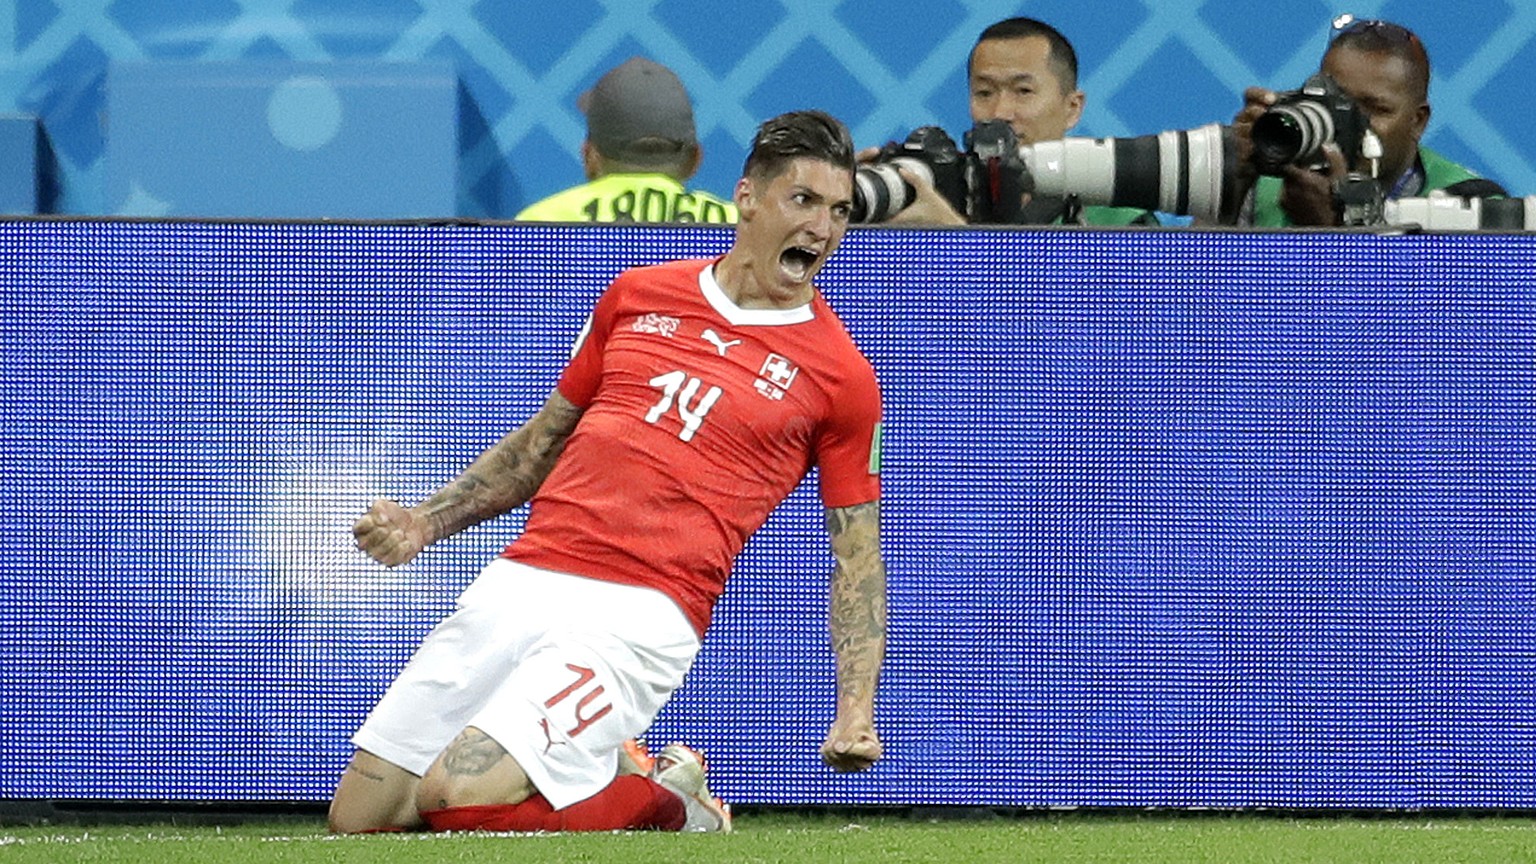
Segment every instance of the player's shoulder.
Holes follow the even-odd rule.
[[[683,298],[698,293],[699,274],[709,263],[704,259],[681,259],[654,264],[639,265],[623,270],[612,281],[606,293],[622,299],[641,298],[653,303],[662,298]]]
[[[863,378],[873,381],[875,377],[874,368],[833,307],[818,289],[813,305],[815,317],[825,332],[817,337],[820,349],[818,353],[829,366],[840,367],[848,378]]]
[[[714,259],[710,258],[680,258],[645,266],[637,269],[647,270],[660,273],[685,275],[692,280],[696,281],[699,273],[705,269]]]
[[[698,284],[699,275],[709,263],[711,259],[678,259],[652,264],[634,266],[624,270],[614,279],[615,284],[636,285],[659,284],[665,285],[678,283]]]
[[[857,346],[841,317],[822,291],[818,287],[812,301],[812,308],[814,317],[830,330],[835,331],[837,340],[856,350]]]

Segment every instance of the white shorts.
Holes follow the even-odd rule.
[[[456,611],[433,628],[352,739],[354,745],[420,776],[467,725],[483,730],[510,754],[554,808],[562,808],[597,793],[615,778],[622,741],[642,734],[683,679],[700,647],[691,623],[669,597],[654,590],[556,573],[497,557],[459,596]]]

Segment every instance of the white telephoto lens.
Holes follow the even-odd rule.
[[[1106,202],[1113,198],[1115,173],[1114,139],[1068,138],[1056,141],[1044,141],[1020,147],[1020,154],[1034,182],[1035,195],[1059,197],[1076,194],[1089,203]]]
[[[927,163],[919,159],[908,157],[899,157],[891,160],[888,164],[895,179],[895,184],[901,199],[895,210],[903,209],[913,203],[909,196],[906,184],[895,170],[898,166],[926,184],[931,188],[934,184],[934,176],[930,167]],[[911,192],[915,195],[915,189]]]
[[[1386,201],[1383,205],[1383,220],[1389,225],[1417,225],[1427,231],[1448,230],[1478,230],[1481,226],[1481,200],[1476,198],[1470,199],[1447,195],[1432,195],[1427,197],[1413,197]]]
[[[1226,130],[1219,124],[1212,123],[1188,131],[1188,149],[1187,164],[1188,192],[1187,215],[1204,222],[1215,223],[1222,221],[1227,168],[1224,157]]]

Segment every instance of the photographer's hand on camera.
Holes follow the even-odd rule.
[[[1244,93],[1244,106],[1235,116],[1231,126],[1234,149],[1237,191],[1240,196],[1246,196],[1258,178],[1259,173],[1253,162],[1254,146],[1252,136],[1253,123],[1274,105],[1278,97],[1277,92],[1258,87],[1248,87]]]
[[[897,162],[889,163],[910,188],[912,196],[909,203],[877,220],[887,224],[918,225],[963,225],[968,224],[966,219],[936,188],[929,178],[917,174]],[[869,147],[856,152],[856,160],[861,167],[879,165],[882,161],[883,148]]]
[[[925,225],[967,225],[967,221],[935,188],[932,183],[901,166],[896,166],[899,173],[911,186],[916,194],[913,202],[890,218],[886,224]]]
[[[1348,170],[1344,154],[1336,144],[1331,142],[1323,145],[1322,152],[1327,161],[1327,166],[1310,167],[1287,165],[1281,168],[1282,184],[1278,202],[1294,224],[1300,226],[1332,227],[1341,225],[1338,199],[1336,193],[1337,186],[1345,180]]]
[[[1234,117],[1231,127],[1233,145],[1235,190],[1240,200],[1249,198],[1260,176],[1269,173],[1281,181],[1276,203],[1292,224],[1297,226],[1332,227],[1341,225],[1338,187],[1348,175],[1348,161],[1339,145],[1330,139],[1313,152],[1310,164],[1294,162],[1274,163],[1275,153],[1268,153],[1270,165],[1265,170],[1254,135],[1255,126],[1283,102],[1294,101],[1294,93],[1282,93],[1259,87],[1249,87],[1244,92],[1244,106]],[[1276,147],[1273,139],[1276,127],[1272,125],[1265,130],[1271,148]]]

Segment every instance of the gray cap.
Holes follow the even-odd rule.
[[[586,113],[589,139],[605,157],[643,163],[672,158],[696,141],[695,125],[689,96],[682,83],[671,69],[641,57],[634,57],[603,75],[594,86],[580,97],[579,106]]]

